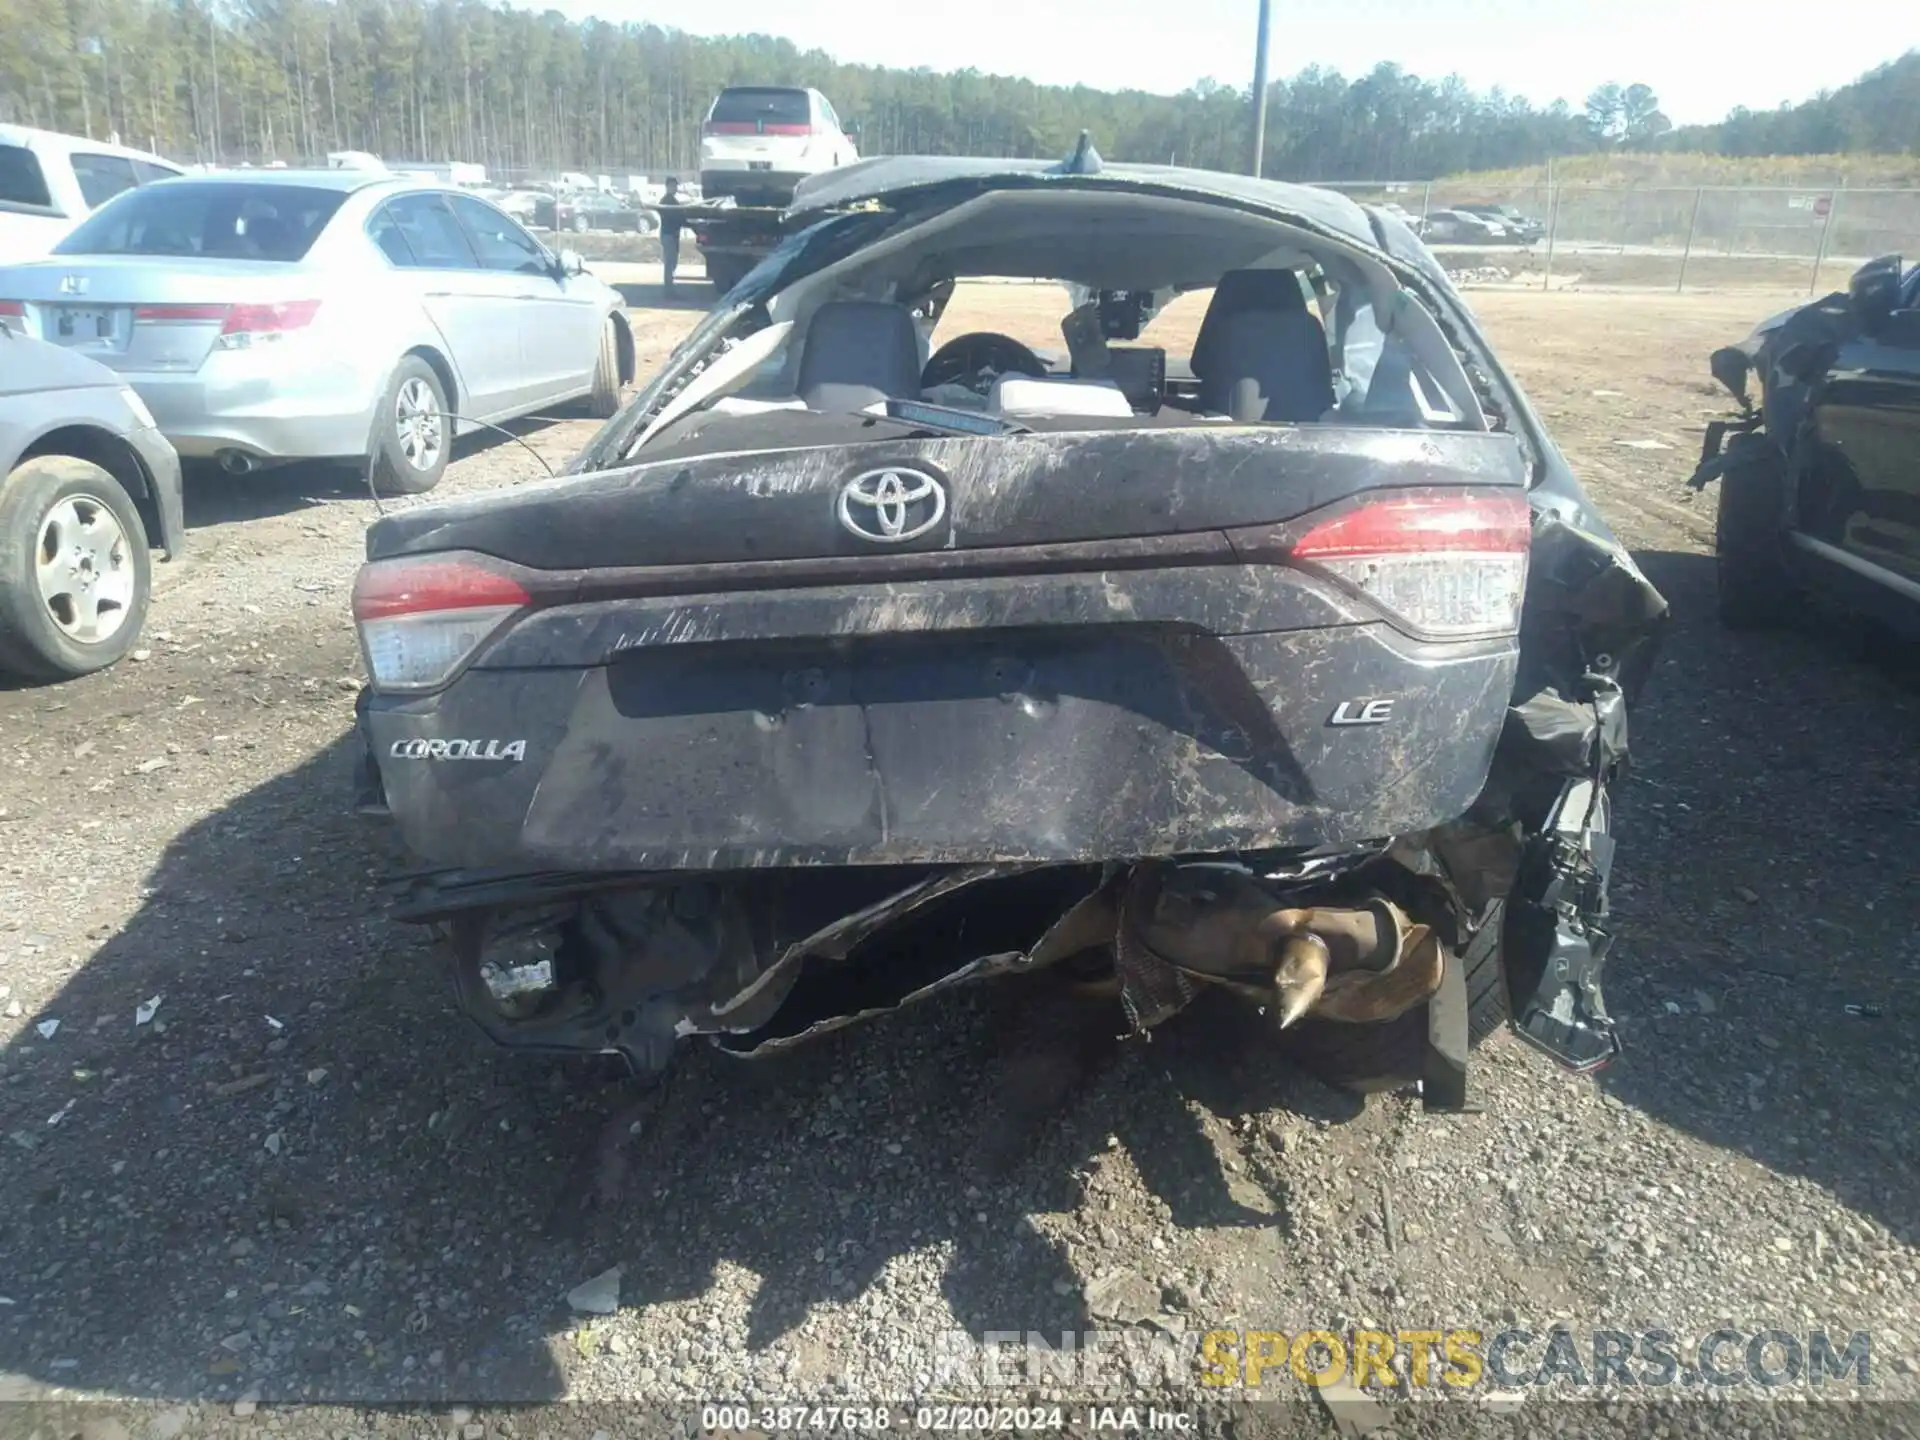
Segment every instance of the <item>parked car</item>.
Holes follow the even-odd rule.
[[[650,234],[659,229],[656,212],[635,205],[626,197],[602,191],[582,191],[559,196],[555,203],[553,228],[580,233],[591,231]]]
[[[516,189],[482,197],[495,204],[510,216],[524,225],[533,225],[536,220],[536,215],[543,200],[550,203],[551,197],[539,191],[527,189]]]
[[[197,175],[173,179],[123,194],[90,217],[44,261],[0,269],[0,315],[10,311],[25,332],[100,359],[137,389],[182,457],[215,459],[235,474],[291,458],[348,459],[373,466],[376,483],[390,493],[419,493],[438,484],[458,434],[584,397],[601,417],[614,413],[634,359],[620,295],[585,272],[577,256],[550,252],[501,210],[455,187],[335,169]]]
[[[1077,976],[1131,1029],[1155,1025],[1209,986],[1266,1007],[1278,1036],[1345,1084],[1422,1078],[1429,1104],[1455,1104],[1469,1045],[1505,1020],[1566,1066],[1595,1069],[1618,1048],[1602,998],[1613,776],[1625,753],[1625,705],[1649,666],[1666,606],[1601,520],[1432,255],[1400,223],[1328,191],[1191,168],[1108,166],[1085,144],[1063,165],[988,158],[881,158],[801,186],[790,219],[802,234],[742,280],[558,480],[414,508],[374,523],[352,599],[370,684],[360,699],[362,809],[389,814],[420,863],[399,911],[447,936],[465,1009],[502,1046],[615,1054],[652,1071],[692,1034],[742,1054],[772,1053],[863,1016],[1009,970]],[[938,330],[957,283],[1008,274],[1063,282],[1069,355],[1052,357],[1007,334]],[[1175,293],[1213,288],[1190,356],[1153,341],[1153,316]]]
[[[36,678],[70,678],[109,667],[129,651],[140,634],[151,592],[153,555],[177,559],[184,547],[180,463],[140,399],[113,370],[74,351],[25,338],[0,321],[0,670]]]
[[[146,152],[86,138],[0,123],[0,265],[41,257],[90,212],[126,189],[183,173],[182,168]]]
[[[705,199],[733,196],[742,203],[786,205],[800,180],[858,160],[853,128],[844,125],[825,96],[816,90],[796,87],[734,86],[718,93],[704,121],[700,146],[699,188]]]
[[[1504,204],[1472,204],[1454,207],[1459,211],[1500,224],[1509,242],[1521,244],[1532,244],[1544,237],[1546,227],[1542,222]]]
[[[1709,424],[1693,486],[1719,481],[1716,535],[1719,615],[1729,627],[1773,626],[1801,613],[1809,592],[1839,603],[1920,639],[1920,264],[1902,269],[1899,255],[1870,261],[1851,277],[1848,289],[1761,321],[1744,342],[1713,352],[1710,372],[1741,405],[1738,417]],[[1749,380],[1759,382],[1759,403],[1750,395]]]
[[[1507,243],[1509,236],[1504,226],[1499,221],[1463,210],[1444,209],[1430,211],[1420,231],[1422,237],[1428,244],[1451,244],[1490,245]]]

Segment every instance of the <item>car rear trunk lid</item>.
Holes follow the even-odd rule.
[[[858,569],[907,556],[1214,533],[1277,523],[1375,488],[1524,485],[1527,466],[1513,437],[1496,433],[1216,424],[1144,429],[1135,426],[981,437],[891,435],[867,416],[787,415],[784,447],[671,457],[619,469],[595,471],[388,515],[368,531],[367,558],[468,549],[537,569],[694,571],[701,567],[824,561]],[[724,589],[739,582],[731,570],[699,582]]]
[[[0,303],[17,302],[25,334],[84,353],[120,372],[196,371],[236,314],[243,320],[291,302],[298,304],[316,287],[312,277],[283,263],[164,257],[75,256],[16,267],[0,276]]]

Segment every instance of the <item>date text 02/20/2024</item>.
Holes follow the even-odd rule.
[[[1090,1407],[959,1405],[946,1404],[909,1407],[708,1405],[702,1408],[701,1427],[707,1433],[875,1433],[900,1429],[923,1433],[972,1434],[1052,1433],[1083,1429],[1095,1432],[1183,1433],[1193,1428],[1193,1418],[1187,1411],[1150,1406],[1112,1405]]]

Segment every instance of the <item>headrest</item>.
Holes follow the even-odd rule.
[[[814,409],[856,410],[886,398],[917,398],[919,391],[920,362],[918,335],[909,308],[886,301],[844,300],[824,303],[814,313],[806,328],[797,381],[798,394]]]
[[[1216,349],[1221,322],[1228,316],[1252,312],[1281,312],[1306,310],[1305,300],[1296,271],[1282,268],[1230,270],[1224,274],[1215,290],[1197,335],[1191,359],[1191,367],[1195,375],[1204,377],[1211,353]]]

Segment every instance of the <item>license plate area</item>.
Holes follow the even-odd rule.
[[[44,328],[47,339],[66,346],[86,346],[114,342],[117,338],[117,312],[114,308],[78,306],[58,306],[53,312]]]
[[[769,160],[752,160],[748,162],[748,169],[756,171],[770,171],[773,163]]]

